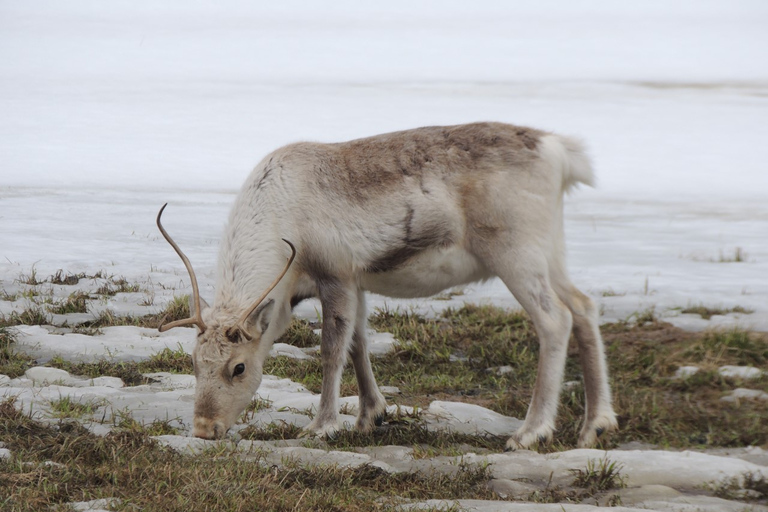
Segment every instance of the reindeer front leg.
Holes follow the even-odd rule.
[[[339,428],[339,398],[341,378],[354,332],[357,308],[357,291],[354,283],[348,283],[336,278],[326,278],[317,282],[322,309],[323,323],[321,341],[321,353],[323,376],[319,409],[314,419],[305,429],[306,434],[322,436],[332,436]]]

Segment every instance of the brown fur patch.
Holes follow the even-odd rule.
[[[305,156],[311,156],[316,163],[316,176],[320,187],[337,191],[358,200],[379,195],[382,190],[401,185],[411,178],[421,179],[424,173],[448,176],[467,168],[473,168],[480,172],[484,170],[509,168],[536,158],[538,141],[546,133],[535,129],[499,123],[473,123],[475,124],[441,127],[426,127],[387,134],[335,144],[297,144],[291,149]]]
[[[194,413],[195,417],[199,417],[214,420],[217,416],[217,408],[213,399],[208,395],[204,395],[195,400]]]

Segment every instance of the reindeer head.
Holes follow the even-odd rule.
[[[273,300],[263,301],[286,274],[296,254],[295,246],[285,239],[292,252],[284,269],[260,297],[242,313],[209,307],[200,296],[196,276],[188,259],[164,229],[160,220],[167,203],[160,210],[157,217],[157,225],[164,237],[182,259],[191,279],[193,295],[190,299],[191,317],[164,324],[159,327],[160,333],[177,326],[194,325],[198,328],[197,342],[192,355],[196,381],[193,435],[207,439],[222,438],[250,402],[262,379],[262,364],[266,356],[260,343],[274,304]]]

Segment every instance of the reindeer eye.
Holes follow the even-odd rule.
[[[245,367],[244,363],[240,363],[235,366],[233,376],[235,376],[239,375],[243,373],[245,369]]]

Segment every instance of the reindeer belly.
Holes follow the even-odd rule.
[[[361,282],[363,288],[374,293],[397,298],[414,298],[431,296],[452,287],[493,277],[482,263],[474,256],[460,247],[452,246],[445,248],[433,248],[422,251],[396,267],[385,271],[367,272],[363,274]]]

